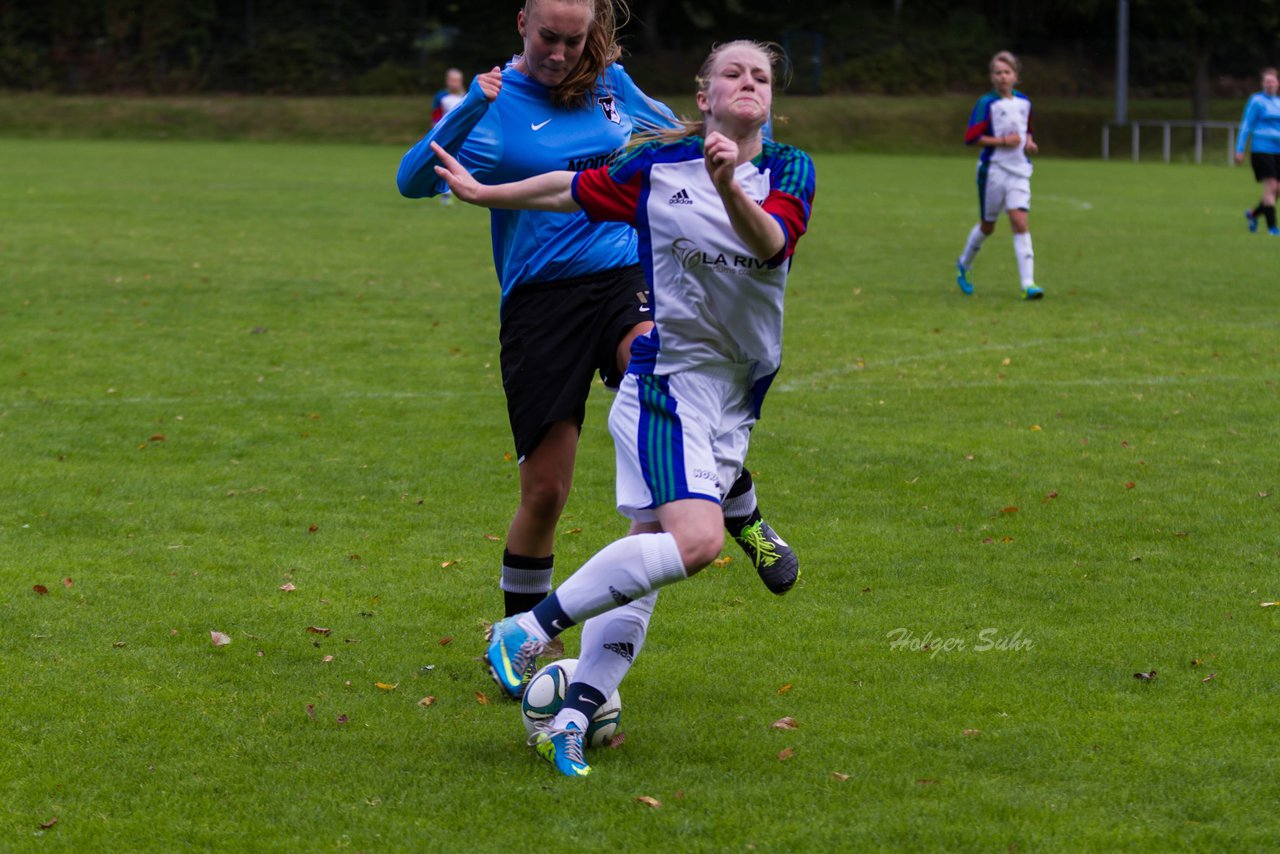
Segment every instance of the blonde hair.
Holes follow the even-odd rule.
[[[994,71],[995,63],[1000,62],[1006,64],[1012,68],[1016,74],[1021,74],[1021,63],[1015,55],[1008,51],[1000,51],[995,54],[989,62],[989,71]]]
[[[617,42],[617,33],[620,26],[619,19],[624,24],[629,18],[629,9],[625,0],[559,0],[568,4],[589,6],[592,11],[592,22],[588,29],[579,61],[560,83],[550,89],[549,96],[554,107],[566,109],[590,107],[597,82],[608,66],[620,59],[622,51]],[[541,0],[525,0],[523,10],[526,18]]]
[[[695,77],[696,93],[706,93],[716,72],[718,60],[725,52],[731,49],[744,47],[757,51],[766,59],[771,75],[771,84],[775,78],[774,69],[783,63],[783,55],[775,44],[743,39],[728,42],[715,46],[706,58]],[[697,120],[682,118],[678,119],[679,124],[676,128],[648,130],[633,136],[627,147],[627,149],[655,140],[667,143],[674,142],[688,136],[706,136],[706,115]]]

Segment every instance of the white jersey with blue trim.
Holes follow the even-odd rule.
[[[574,198],[594,219],[615,219],[633,223],[640,237],[640,261],[649,279],[655,329],[633,345],[630,372],[666,375],[689,370],[747,367],[757,407],[781,363],[783,296],[795,243],[807,228],[815,186],[812,160],[800,149],[766,140],[759,156],[737,167],[734,180],[781,225],[786,243],[775,258],[758,259],[734,230],[723,201],[707,173],[701,136],[670,144],[648,143],[623,156],[613,167],[578,174],[573,183]]]
[[[412,197],[433,196],[448,188],[432,171],[437,162],[428,145],[434,140],[452,154],[483,184],[505,183],[556,170],[579,171],[608,164],[636,130],[675,126],[675,117],[666,106],[644,95],[621,66],[614,64],[605,69],[587,106],[576,109],[557,108],[550,102],[549,89],[509,65],[503,70],[501,91],[495,101],[487,101],[477,82],[473,82],[463,103],[440,122],[433,131],[404,156],[396,179],[402,194]],[[634,231],[624,224],[591,222],[584,213],[491,210],[492,248],[504,303],[513,289],[528,283],[554,281],[597,273],[637,263],[637,243]]]

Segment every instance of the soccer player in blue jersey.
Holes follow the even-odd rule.
[[[442,165],[436,170],[462,200],[493,208],[585,212],[591,221],[627,223],[639,233],[640,260],[649,281],[654,327],[633,342],[630,363],[610,412],[609,425],[616,444],[618,510],[632,520],[634,534],[606,546],[532,610],[495,623],[486,655],[492,674],[506,693],[518,697],[527,665],[551,639],[570,626],[645,601],[651,607],[659,588],[697,573],[718,555],[724,542],[723,496],[743,468],[750,432],[781,361],[783,295],[796,242],[806,232],[815,185],[812,161],[799,149],[762,139],[761,129],[771,113],[774,53],[762,45],[738,40],[714,49],[698,76],[697,101],[703,120],[637,145],[612,164],[578,172],[556,171],[511,184],[484,186],[437,146]],[[586,724],[607,694],[583,690],[575,680],[555,721],[532,739],[536,750],[565,776],[578,777],[591,773],[582,752]]]
[[[1258,215],[1264,216],[1270,235],[1280,235],[1275,208],[1280,178],[1280,80],[1276,68],[1264,68],[1261,73],[1262,91],[1253,94],[1247,103],[1238,135],[1235,157],[1237,163],[1243,162],[1246,146],[1251,147],[1251,163],[1256,181],[1262,185],[1261,200],[1256,207],[1245,212],[1249,232],[1255,232],[1258,227]]]
[[[1035,283],[1033,250],[1027,222],[1030,200],[1031,156],[1039,151],[1032,134],[1031,101],[1017,89],[1019,62],[1013,54],[1003,50],[990,59],[989,68],[994,91],[982,96],[973,109],[965,138],[966,145],[982,145],[977,174],[979,221],[971,230],[957,264],[957,284],[964,295],[972,294],[974,287],[968,276],[976,256],[987,237],[991,235],[1001,212],[1007,211],[1012,231],[1016,262],[1021,280],[1023,299],[1038,300],[1045,294]]]

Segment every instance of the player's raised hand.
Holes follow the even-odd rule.
[[[487,100],[494,101],[497,97],[500,91],[502,84],[501,71],[500,67],[495,66],[494,68],[487,72],[477,75],[476,80]]]
[[[739,151],[737,143],[717,131],[707,134],[704,144],[704,160],[711,179],[717,189],[722,191],[732,184]]]
[[[435,173],[449,185],[451,191],[460,199],[465,202],[476,203],[483,186],[452,156],[437,143],[433,141],[430,145],[433,152],[441,164],[434,167]]]

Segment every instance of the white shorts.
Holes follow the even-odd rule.
[[[1030,176],[1017,175],[1003,168],[989,164],[980,164],[978,171],[978,182],[980,206],[980,218],[986,222],[995,222],[1001,213],[1007,210],[1030,209]]]
[[[656,521],[656,507],[681,499],[698,498],[719,502],[741,472],[748,448],[750,431],[755,422],[749,375],[744,365],[742,369],[686,371],[668,376],[625,374],[609,414],[609,428],[615,442],[618,512],[638,522]]]

